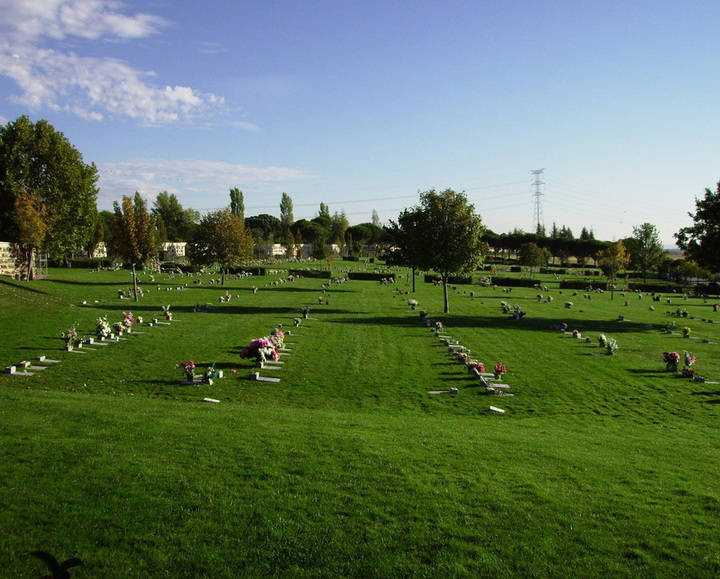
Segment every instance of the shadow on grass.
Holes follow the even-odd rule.
[[[3,278],[5,277],[0,276],[0,283],[12,287],[16,289],[38,294],[45,295],[49,294],[45,291],[34,288],[28,287],[15,282],[14,280]]]
[[[605,332],[613,334],[617,333],[658,331],[658,328],[650,328],[644,323],[630,321],[581,319],[565,317],[565,318],[526,317],[518,321],[504,317],[474,316],[449,316],[441,318],[446,330],[451,331],[453,327],[474,327],[494,329],[518,329],[548,332],[560,333],[551,327],[565,321],[568,325],[568,330],[577,329],[583,333],[592,332]]]
[[[285,286],[267,287],[259,288],[259,293],[268,291],[277,292],[286,292],[309,293],[313,293],[317,294],[322,292],[322,288],[316,289],[290,287]],[[358,293],[358,290],[339,289],[331,288],[326,291],[330,294],[341,293]]]
[[[171,311],[176,315],[181,313],[194,315],[213,314],[281,314],[288,315],[301,310],[300,306],[293,308],[282,306],[273,307],[267,306],[254,306],[219,304],[200,304],[201,307],[209,306],[198,313],[193,311],[195,306],[189,305],[171,305]],[[132,311],[137,314],[139,312],[155,312],[158,319],[164,319],[162,309],[157,305],[143,305],[139,302],[126,302],[118,305],[88,305],[83,307],[103,310]],[[316,313],[329,314],[348,314],[354,312],[344,309],[330,309],[323,307]]]
[[[121,280],[109,282],[105,281],[99,281],[95,282],[91,281],[82,281],[51,278],[47,278],[47,281],[52,283],[82,286],[113,286],[123,288],[128,286],[132,288],[132,280]],[[138,286],[144,285],[147,286],[147,284],[142,284],[138,279]]]

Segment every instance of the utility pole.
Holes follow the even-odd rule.
[[[540,231],[541,226],[544,226],[542,216],[541,198],[542,194],[540,187],[546,183],[539,178],[544,172],[544,168],[542,169],[534,170],[530,171],[534,179],[532,183],[535,189],[534,190],[533,195],[535,199],[534,204],[535,231],[536,233]]]

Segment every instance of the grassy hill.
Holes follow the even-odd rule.
[[[230,576],[249,575],[446,576],[451,575],[716,576],[720,569],[718,453],[716,448],[720,385],[694,382],[664,371],[663,350],[694,351],[698,370],[709,382],[720,381],[720,314],[704,301],[670,294],[657,303],[645,297],[560,291],[554,278],[545,280],[555,301],[539,303],[535,289],[458,286],[451,296],[451,315],[442,315],[442,288],[420,283],[414,297],[405,278],[395,285],[353,280],[322,292],[322,280],[307,278],[275,285],[281,274],[230,280],[224,287],[166,274],[141,279],[145,296],[138,304],[116,297],[130,285],[128,273],[52,270],[49,279],[31,283],[0,282],[0,356],[3,366],[44,354],[61,362],[31,377],[0,375],[0,565],[13,575],[34,577],[42,565],[27,555],[36,548],[85,561],[72,576]],[[175,315],[172,325],[139,328],[124,341],[81,354],[62,351],[61,332],[75,322],[81,334],[93,334],[98,315],[117,322],[125,310],[152,320],[168,303]],[[406,303],[412,297],[488,367],[504,361],[514,397],[488,396]],[[278,385],[249,381],[252,363],[239,357],[240,348],[280,323],[293,333],[285,339],[292,349],[280,371],[262,373],[282,378]],[[175,364],[187,359],[224,369],[225,377],[210,385],[185,386]],[[616,356],[604,356],[596,341],[601,332],[618,340]],[[527,316],[517,322],[501,312],[500,301],[521,305]],[[592,339],[587,343],[550,328],[561,321]],[[293,319],[309,304],[311,317],[294,330]],[[659,331],[668,321],[677,323],[674,334]],[[457,387],[456,396],[427,393]],[[691,327],[691,338],[680,337],[682,326]],[[217,299],[228,291],[233,295],[227,304]],[[502,415],[488,411],[491,405],[505,409]],[[219,404],[202,403],[205,396],[220,400]],[[688,318],[671,317],[680,308]]]

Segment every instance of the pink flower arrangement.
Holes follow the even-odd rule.
[[[505,365],[500,362],[501,363],[497,363],[494,367],[494,373],[497,378],[498,378],[503,374],[507,372],[507,369]]]
[[[196,366],[195,362],[192,359],[187,361],[183,361],[178,364],[176,364],[175,368],[182,367],[185,373],[188,380],[194,380],[194,370]]]
[[[485,367],[483,363],[481,362],[479,362],[475,364],[475,369],[479,372],[483,372],[485,371]]]

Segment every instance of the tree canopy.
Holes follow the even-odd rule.
[[[165,235],[165,240],[173,242],[180,241],[185,241],[190,238],[199,218],[199,213],[193,209],[184,209],[175,194],[169,194],[166,190],[157,195],[153,203],[152,213],[158,221],[158,230],[164,229]]]
[[[242,220],[244,220],[244,215],[245,209],[243,192],[239,188],[235,187],[230,189],[230,196],[231,202],[230,206],[231,212]]]
[[[640,270],[644,282],[646,281],[648,272],[657,269],[663,259],[664,252],[657,229],[653,224],[647,222],[633,228],[633,236],[628,241],[626,245],[629,253],[631,266]]]
[[[720,183],[718,183],[715,192],[706,187],[704,198],[695,200],[696,209],[695,213],[688,213],[694,222],[692,226],[684,227],[675,234],[677,245],[686,252],[687,256],[703,267],[716,272],[720,271],[720,215]]]
[[[252,256],[253,244],[252,236],[238,216],[234,215],[229,208],[217,211],[211,212],[202,217],[191,242],[187,244],[187,253],[191,262],[201,265],[219,264],[224,274],[232,266],[248,259]]]
[[[147,205],[137,191],[133,198],[123,196],[121,204],[114,202],[114,213],[112,242],[109,248],[111,256],[122,259],[125,263],[142,265],[146,263],[157,254],[158,244],[156,234],[154,219],[147,211]]]
[[[94,164],[86,164],[81,155],[71,144],[65,136],[43,119],[34,123],[26,116],[21,117],[0,127],[0,230],[5,241],[18,241],[19,229],[15,217],[15,200],[25,192],[34,196],[34,204],[43,211],[47,234],[44,239],[43,248],[54,255],[60,255],[84,249],[92,236],[95,224],[98,174]]]
[[[447,285],[450,275],[472,272],[482,260],[485,252],[485,245],[482,240],[483,230],[482,220],[475,212],[473,204],[469,204],[464,193],[447,189],[439,193],[432,189],[420,194],[420,205],[410,211],[416,218],[408,235],[413,245],[412,254],[420,268],[435,271],[442,277],[444,292],[444,312],[449,313]]]

